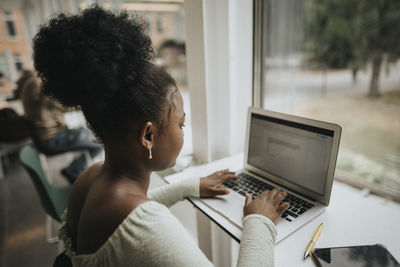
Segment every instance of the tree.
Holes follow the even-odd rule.
[[[384,62],[389,66],[400,58],[400,1],[396,0],[316,0],[309,7],[309,14],[308,31],[310,32],[308,42],[308,46],[310,50],[311,61],[325,66],[329,68],[351,68],[355,80],[359,70],[365,68],[370,63],[372,68],[370,81],[369,96],[374,97],[379,96],[379,79],[382,66]]]

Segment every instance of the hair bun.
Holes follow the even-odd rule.
[[[118,90],[135,80],[137,75],[148,61],[152,59],[153,55],[150,38],[144,33],[143,24],[137,17],[131,19],[126,12],[114,13],[104,10],[97,6],[87,9],[78,15],[68,16],[61,14],[50,20],[48,24],[42,26],[34,39],[34,65],[43,83],[43,92],[47,95],[54,97],[67,106],[80,106],[95,102],[100,106],[105,105],[109,98],[119,94]]]

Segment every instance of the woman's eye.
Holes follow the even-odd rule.
[[[186,126],[187,125],[183,124],[179,126],[181,127],[179,128],[184,129],[182,128]]]

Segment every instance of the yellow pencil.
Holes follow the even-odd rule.
[[[308,257],[314,248],[316,242],[319,238],[323,229],[323,223],[321,223],[317,228],[313,236],[311,241],[308,244],[305,251],[304,258],[305,260]]]

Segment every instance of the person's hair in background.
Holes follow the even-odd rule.
[[[143,25],[138,17],[132,18],[125,12],[115,14],[94,6],[77,15],[71,16],[60,15],[56,18],[49,21],[48,25],[41,28],[34,39],[34,64],[43,83],[43,90],[45,94],[60,100],[65,106],[81,108],[88,122],[89,126],[99,138],[101,142],[107,142],[107,138],[124,137],[130,133],[129,128],[132,122],[143,123],[147,121],[154,121],[161,129],[163,125],[162,114],[173,107],[172,98],[177,89],[174,80],[161,68],[152,63],[153,51],[150,38],[144,33]]]

